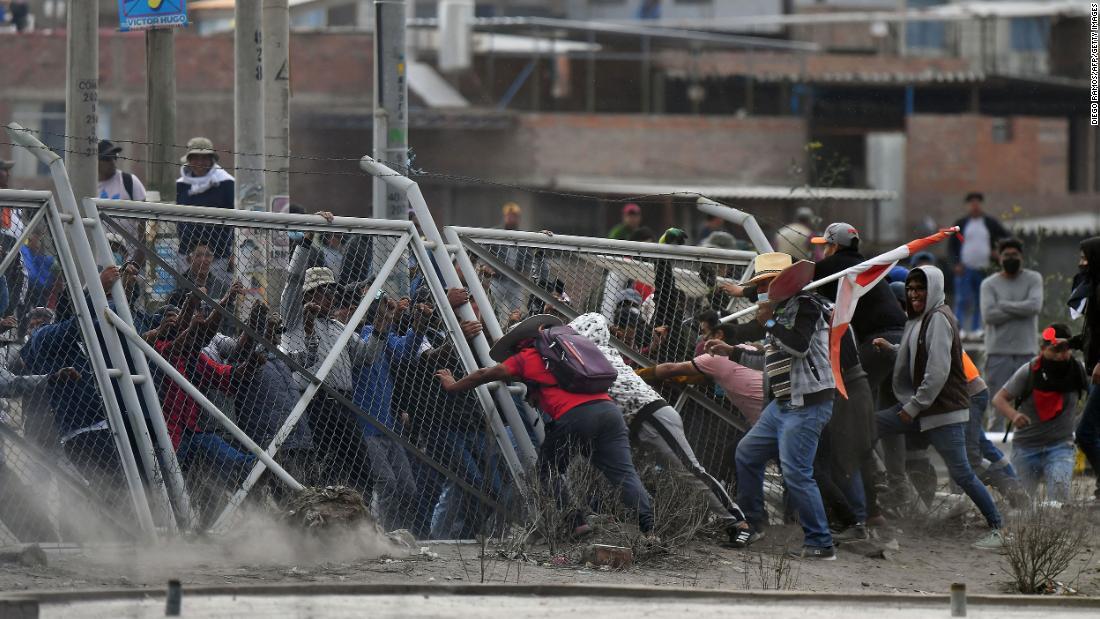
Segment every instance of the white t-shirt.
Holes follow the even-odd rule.
[[[99,181],[97,186],[99,198],[143,201],[147,200],[146,191],[140,179],[135,175],[131,175],[133,180],[133,195],[127,195],[120,170],[116,170],[115,174],[110,178],[105,181]]]
[[[123,182],[122,171],[116,170],[115,174],[105,181],[99,181],[97,187],[99,198],[141,201],[147,201],[146,191],[141,181],[136,175],[132,175],[133,185],[133,195],[128,195]],[[139,227],[139,220],[130,218],[118,218],[117,221],[131,234],[137,235]]]
[[[964,241],[961,248],[961,261],[967,267],[973,269],[985,269],[989,267],[990,259],[991,235],[983,217],[969,218],[962,231]]]

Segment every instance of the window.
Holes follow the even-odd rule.
[[[28,129],[38,132],[36,136],[50,149],[67,158],[69,154],[65,152],[65,103],[61,101],[23,102],[15,103],[12,108],[12,120]],[[22,148],[13,148],[14,167],[11,175],[18,177],[49,176],[49,170],[47,166],[39,161],[32,153]],[[110,135],[111,125],[110,119],[111,113],[110,105],[101,102],[97,107],[98,122],[96,131],[98,136],[106,137]]]
[[[1010,143],[1013,139],[1012,123],[1010,119],[1006,118],[995,118],[992,122],[992,133],[991,138],[994,143]]]
[[[1049,37],[1050,23],[1049,18],[1041,17],[1037,18],[1014,18],[1010,20],[1010,43],[1013,51],[1041,51],[1046,50]]]
[[[924,49],[944,49],[946,45],[946,22],[920,21],[918,22],[907,22],[906,27],[906,47]],[[907,8],[914,9],[922,8],[946,4],[945,0],[909,0]]]

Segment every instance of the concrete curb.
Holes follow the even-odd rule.
[[[209,596],[222,595],[244,596],[321,595],[496,595],[548,597],[621,597],[653,599],[707,600],[737,602],[759,601],[903,604],[925,605],[946,608],[951,600],[947,594],[926,595],[910,594],[793,592],[769,591],[735,591],[574,584],[516,585],[488,584],[375,584],[353,583],[291,583],[287,584],[183,586],[183,599],[191,595]],[[100,589],[57,591],[25,591],[0,594],[0,617],[22,617],[29,605],[56,604],[76,602],[149,598],[164,598],[166,589]],[[1100,613],[1100,597],[997,595],[974,595],[967,598],[968,604],[979,606],[1030,606],[1036,608],[1062,608],[1095,609]]]

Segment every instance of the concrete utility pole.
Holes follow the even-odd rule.
[[[265,168],[270,171],[264,173],[265,194],[264,203],[265,209],[271,209],[271,198],[280,195],[289,195],[290,102],[289,21],[289,0],[263,0],[263,86],[265,138]]]
[[[407,79],[406,0],[375,0],[375,46],[373,158],[405,174],[408,149]],[[376,177],[373,181],[373,218],[407,219],[408,203],[404,195],[388,188],[384,180]]]
[[[146,175],[147,189],[159,191],[161,201],[170,202],[176,200],[175,181],[178,174],[177,151],[173,147],[176,143],[176,89],[174,51],[174,27],[149,28],[145,33],[146,51],[146,89],[148,140],[148,160]]]
[[[263,211],[267,208],[264,202],[264,127],[263,68],[262,7],[261,0],[237,0],[235,7],[235,37],[234,126],[235,134],[234,151],[236,191],[235,208],[243,210]],[[236,235],[235,268],[237,276],[248,290],[263,285],[263,281],[256,281],[256,275],[266,266],[258,252],[242,248],[251,236],[243,230]]]
[[[263,48],[264,150],[265,154],[264,191],[264,210],[271,211],[273,207],[273,197],[290,195],[289,153],[290,145],[290,112],[289,5],[288,0],[263,0]],[[278,294],[285,285],[290,256],[284,251],[279,254],[273,238],[277,232],[260,233],[258,248],[266,276],[262,283],[263,287],[274,294]]]
[[[96,197],[98,160],[97,115],[98,81],[98,2],[71,2],[68,6],[67,35],[66,90],[66,109],[65,138],[65,160],[72,186],[78,201],[85,197]]]

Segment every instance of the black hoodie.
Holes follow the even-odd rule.
[[[1081,347],[1085,355],[1086,369],[1089,373],[1100,360],[1100,294],[1100,286],[1095,285],[1100,279],[1100,237],[1093,237],[1080,242],[1080,248],[1088,262],[1088,274],[1093,284],[1093,291],[1086,305],[1084,326],[1082,336],[1083,342]]]
[[[880,281],[860,299],[850,323],[858,341],[862,343],[869,338],[890,330],[902,331],[907,320],[905,314],[900,308],[886,281]],[[842,246],[836,253],[819,261],[815,267],[814,279],[820,279],[839,272],[863,262],[866,258],[857,250]],[[818,288],[818,293],[835,302],[838,284],[834,282]]]

